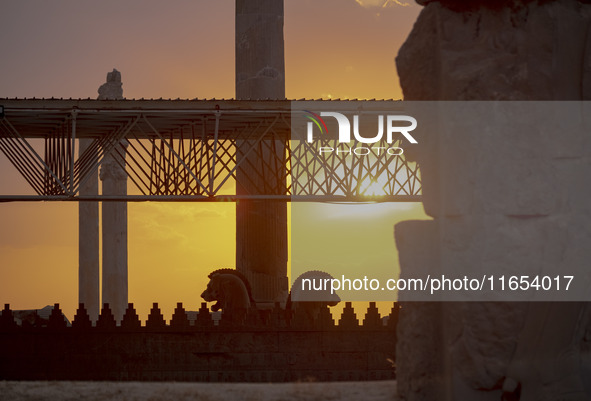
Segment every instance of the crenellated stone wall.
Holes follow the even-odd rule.
[[[387,321],[381,317],[373,302],[364,314],[357,315],[348,302],[339,320],[334,319],[326,307],[319,320],[307,325],[278,306],[270,313],[238,323],[223,316],[217,325],[205,303],[197,313],[185,311],[179,302],[171,319],[165,319],[156,303],[143,323],[130,303],[119,326],[109,307],[105,304],[95,327],[91,322],[88,314],[81,304],[69,328],[56,303],[46,326],[27,325],[17,326],[8,304],[0,314],[0,380],[63,380],[252,382],[328,381],[392,380],[396,377],[394,367],[398,305],[395,304]]]

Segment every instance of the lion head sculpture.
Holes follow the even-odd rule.
[[[252,297],[251,288],[249,283],[245,276],[236,270],[232,269],[218,269],[207,275],[210,280],[201,296],[206,302],[212,302],[217,301],[211,308],[214,312],[221,309],[226,315],[232,315],[241,312],[246,312],[255,307],[255,303]]]

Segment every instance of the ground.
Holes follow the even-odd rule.
[[[250,383],[216,383],[126,382],[54,382],[0,381],[0,400],[22,401],[29,400],[78,400],[83,399],[87,401],[120,400],[132,401],[136,400],[215,401],[321,401],[327,400],[340,401],[396,401],[396,381],[307,383],[309,382],[268,384]]]

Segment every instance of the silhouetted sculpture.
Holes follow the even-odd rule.
[[[310,270],[297,277],[292,286],[286,305],[287,310],[294,314],[295,324],[313,324],[319,320],[322,308],[325,306],[329,307],[337,305],[340,301],[340,297],[335,293],[331,293],[330,288],[326,288],[321,290],[308,290],[303,288],[303,285],[309,283],[302,280],[311,280],[310,283],[320,280],[323,282],[327,279],[334,279],[331,275],[325,272],[316,270]]]
[[[221,309],[225,319],[236,321],[240,320],[248,314],[251,310],[257,308],[252,296],[251,289],[247,279],[239,272],[233,269],[219,269],[209,274],[210,280],[205,291],[200,295],[206,302],[211,302],[218,301],[212,306],[211,310],[215,312]]]
[[[114,69],[113,68],[112,72],[108,72],[107,75],[106,83],[102,84],[98,89],[99,99],[104,100],[123,99],[123,94],[121,74],[118,70]]]

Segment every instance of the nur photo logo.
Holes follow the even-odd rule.
[[[403,149],[398,146],[361,146],[351,147],[357,143],[368,145],[391,145],[402,138],[413,144],[418,144],[417,140],[410,133],[417,128],[417,120],[412,116],[395,114],[385,115],[367,115],[362,118],[367,119],[377,119],[377,134],[372,133],[368,136],[369,131],[366,126],[362,136],[360,125],[364,126],[360,122],[361,118],[359,114],[354,114],[350,117],[341,112],[329,111],[324,111],[317,113],[308,110],[304,110],[307,121],[306,132],[306,141],[314,144],[315,138],[321,140],[324,145],[325,141],[334,137],[328,135],[329,131],[326,123],[323,117],[335,118],[338,128],[337,144],[333,146],[320,146],[317,151],[321,154],[326,153],[347,153],[351,155],[366,156],[364,155],[386,153],[390,155],[403,155]]]

